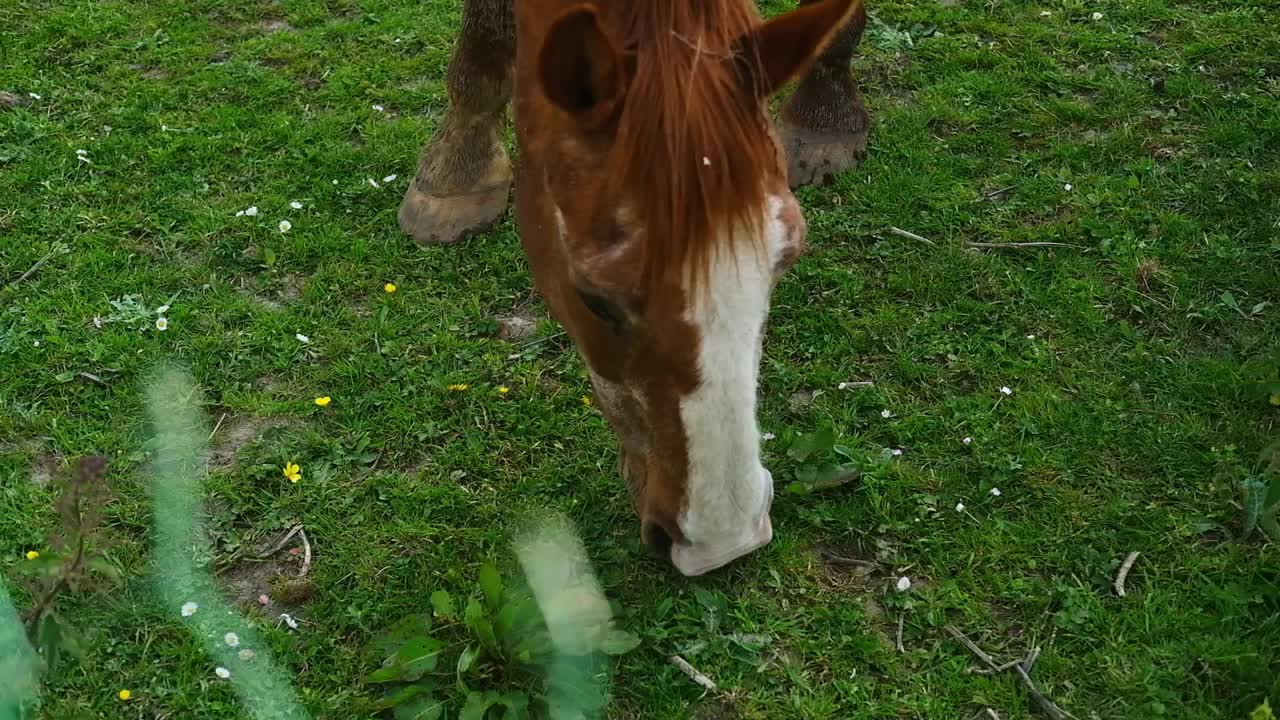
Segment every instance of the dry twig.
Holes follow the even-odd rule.
[[[4,289],[14,288],[19,284],[28,279],[41,269],[48,262],[53,259],[70,253],[69,249],[59,244],[38,260],[34,265],[13,281],[6,285]]]
[[[309,571],[312,559],[312,549],[305,532],[299,524],[299,536],[304,548],[304,558],[303,563],[298,575],[299,578],[304,578]]]
[[[211,441],[221,427],[227,415],[224,411],[221,415],[218,421],[215,425],[209,436],[209,440]]]
[[[1128,575],[1140,554],[1137,550],[1129,553],[1120,567],[1114,582],[1114,587],[1116,594],[1120,597],[1126,597],[1125,581]]]
[[[1007,243],[979,242],[967,241],[963,244],[967,247],[978,249],[1016,249],[1031,248],[1058,247],[1078,249],[1085,249],[1081,246],[1056,242],[1041,241],[1037,242]]]
[[[268,549],[259,553],[259,558],[265,558],[270,556],[277,552],[285,546],[293,536],[301,532],[303,528],[303,524],[297,524],[285,533],[280,540],[279,540]]]
[[[898,619],[896,637],[896,648],[899,653],[904,653],[905,651],[903,643],[903,635],[904,617],[901,613]]]
[[[835,553],[827,549],[820,550],[821,558],[832,564],[851,566],[873,570],[881,568],[878,562],[846,557]]]
[[[932,246],[936,244],[934,242],[924,237],[897,227],[891,226],[887,229],[889,233],[900,237],[917,241]]]
[[[717,688],[714,682],[706,676],[691,666],[688,662],[678,655],[673,655],[668,657],[669,662],[679,669],[697,684],[710,692],[715,692]]]
[[[1059,708],[1056,704],[1041,693],[1028,675],[1020,661],[1012,664],[1010,669],[1014,670],[1034,702],[1051,720],[1066,720],[1074,717]],[[1003,667],[965,635],[952,625],[946,625],[945,629],[957,640],[972,652],[990,668],[994,670]]]
[[[1015,249],[1038,248],[1051,248],[1056,247],[1078,249],[1085,249],[1084,247],[1065,243],[1045,241],[1013,243],[964,241],[960,243],[965,247],[975,249]],[[917,234],[895,227],[891,226],[887,229],[890,234],[924,243],[931,246],[937,245],[935,242]]]

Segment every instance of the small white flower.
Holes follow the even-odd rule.
[[[372,109],[378,112],[382,112],[384,111],[384,107],[382,105],[378,104],[373,104]]]
[[[183,617],[189,617],[195,614],[199,607],[197,603],[192,601],[190,601],[183,604],[180,611]]]
[[[78,149],[74,151],[77,156],[84,156],[88,154],[88,151],[84,149]]]
[[[311,341],[309,337],[303,334],[298,333],[294,335],[298,341],[304,344],[309,344]]]
[[[1048,17],[1052,16],[1052,12],[1047,10],[1039,12],[1040,17]]]
[[[338,180],[335,179],[331,181],[333,185],[338,185]]]
[[[220,666],[215,668],[214,672],[216,676],[222,679],[229,679],[231,675],[230,671],[226,668]]]
[[[101,328],[103,324],[103,320],[100,315],[95,315],[93,319],[93,323],[96,328]]]
[[[290,628],[294,630],[298,630],[298,623],[290,615],[286,613],[282,613],[279,618]]]
[[[258,215],[258,209],[256,206],[252,206],[244,210],[244,214],[251,217]]]
[[[240,642],[238,635],[234,632],[227,632],[223,638],[226,645],[230,647],[235,647],[239,646]]]
[[[29,96],[33,99],[37,100],[41,100],[42,96],[34,92],[28,92]]]
[[[911,580],[905,576],[901,576],[896,583],[896,589],[900,592],[905,592],[911,588]]]
[[[292,209],[301,210],[303,207],[302,203],[297,201],[293,201],[288,204]]]
[[[967,436],[962,439],[962,443],[967,446],[972,444],[974,438]]]
[[[160,317],[156,319],[155,324],[156,329],[160,331],[166,331],[168,327],[168,321],[166,317]]]
[[[1034,334],[1030,334],[1026,336],[1026,339],[1031,340],[1035,340],[1036,336]]]
[[[997,487],[992,487],[989,492],[991,496],[997,496],[997,497],[1002,495],[1002,491]]]
[[[965,509],[965,505],[961,502],[956,504],[955,508],[956,512],[963,512]]]
[[[41,346],[41,342],[38,340],[34,341],[33,342],[33,347],[37,347],[37,348]]]
[[[240,660],[245,661],[249,661],[255,657],[255,651],[246,648],[239,651],[238,656]]]
[[[1064,191],[1071,192],[1073,189],[1073,185],[1070,183],[1065,183],[1063,186]]]
[[[280,233],[286,233],[292,228],[292,224],[287,220],[281,220],[278,224],[278,228]]]
[[[776,438],[775,434],[770,432],[766,432],[761,435],[763,441],[768,441],[772,440]]]
[[[380,188],[379,183],[372,178],[366,178],[369,185],[376,189]]]
[[[92,164],[90,158],[85,155],[77,155],[77,161],[88,164]]]
[[[1091,16],[1092,21],[1097,21],[1102,20],[1104,16],[1102,12],[1094,12]]]
[[[891,454],[894,456],[900,456],[902,455],[904,451],[900,448],[895,448],[891,450]]]
[[[166,312],[170,309],[170,305],[166,304],[156,308],[156,314],[162,314]]]
[[[880,414],[882,418],[888,419],[888,418],[892,417],[893,413],[888,409],[883,409]]]
[[[398,175],[396,174],[390,174],[392,175],[385,176],[382,180],[383,183],[389,183],[393,182],[397,179]]]
[[[1013,392],[1012,389],[1006,386],[1002,386],[1000,389],[1001,394],[1008,396],[1012,395]]]

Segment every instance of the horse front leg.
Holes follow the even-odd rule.
[[[832,42],[810,71],[800,82],[795,92],[784,106],[781,117],[781,137],[788,161],[789,184],[794,188],[805,184],[830,182],[835,174],[857,166],[865,156],[870,118],[850,68],[851,60],[864,31],[867,19],[865,9],[860,5],[849,23]],[[819,0],[800,0],[802,6]]]
[[[515,45],[512,0],[464,0],[461,33],[447,70],[448,109],[439,129],[421,152],[417,172],[403,199],[398,215],[400,228],[421,244],[452,244],[494,223],[505,212],[513,179],[511,163],[502,141],[503,118],[511,96]]]

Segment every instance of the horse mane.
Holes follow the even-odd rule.
[[[616,0],[602,7],[602,14],[623,51],[630,56],[631,76],[608,166],[610,180],[633,193],[630,199],[646,228],[643,281],[651,291],[672,280],[670,273],[683,268],[692,287],[704,286],[714,252],[730,250],[731,234],[719,230],[730,227],[756,230],[763,220],[755,216],[765,203],[765,188],[756,180],[780,169],[765,115],[744,81],[745,58],[737,56],[736,42],[761,22],[753,0]]]

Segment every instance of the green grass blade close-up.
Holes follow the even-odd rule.
[[[586,367],[535,291],[512,214],[457,246],[419,246],[397,228],[397,207],[446,108],[445,72],[462,19],[458,0],[0,0],[0,679],[0,718],[583,718],[1041,718],[1144,718],[1263,720],[1280,704],[1280,27],[1276,2],[874,0],[853,70],[873,119],[865,161],[826,184],[798,189],[810,247],[774,290],[760,372],[758,411],[765,463],[775,478],[771,544],[705,577],[687,578],[648,551],[617,467],[617,441],[596,405]],[[767,0],[762,11],[775,16],[795,3]]]

